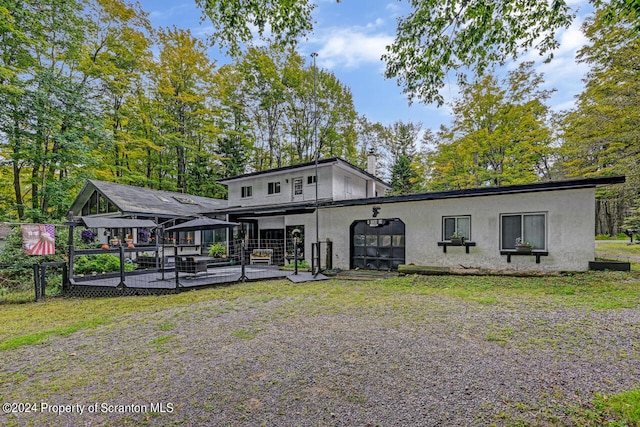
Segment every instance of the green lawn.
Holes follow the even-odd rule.
[[[628,240],[625,242],[596,242],[596,252],[603,252],[621,256],[640,256],[640,244],[629,244]]]

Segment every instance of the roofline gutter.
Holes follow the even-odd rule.
[[[326,202],[319,205],[320,208],[330,208],[348,206],[405,202],[459,198],[488,196],[547,191],[556,191],[589,188],[593,188],[604,185],[620,184],[626,181],[625,175],[614,176],[591,178],[583,178],[571,180],[541,182],[526,184],[518,184],[501,187],[487,187],[445,191],[394,196],[386,196],[364,199],[357,199]]]

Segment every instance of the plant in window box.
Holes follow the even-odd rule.
[[[531,243],[526,241],[521,240],[523,239],[519,237],[515,239],[515,247],[517,252],[524,253],[531,253],[534,247],[535,246]]]
[[[453,233],[450,237],[450,240],[452,244],[457,245],[461,245],[463,244],[465,239],[464,236],[461,235],[457,233]]]

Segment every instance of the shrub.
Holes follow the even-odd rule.
[[[110,254],[101,254],[97,255],[86,255],[75,257],[74,272],[77,274],[90,274],[94,272],[99,273],[115,272],[120,270],[120,261],[118,257]],[[135,265],[132,263],[124,263],[125,271],[131,271],[135,269]]]
[[[309,269],[310,267],[309,263],[305,260],[298,260],[297,263],[298,265],[298,269]],[[290,268],[295,269],[295,261],[291,261],[288,265],[285,266],[285,268]]]
[[[225,244],[219,243],[214,243],[216,244],[211,244],[208,249],[208,252],[209,256],[216,257],[221,257],[226,256],[227,253]]]

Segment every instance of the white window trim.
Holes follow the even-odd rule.
[[[458,222],[457,220],[461,218],[469,219],[469,234],[468,241],[472,241],[472,224],[471,215],[448,215],[442,217],[441,229],[442,235],[442,241],[449,241],[451,236],[445,236],[445,220],[452,218],[456,220],[456,233],[458,228],[457,224]]]
[[[248,185],[244,186],[241,186],[240,197],[241,199],[245,199],[252,198],[253,196],[253,185]],[[250,188],[251,190],[251,195],[247,196],[243,196],[243,190],[246,188]]]
[[[292,179],[292,187],[293,185],[292,192],[293,196],[296,197],[303,196],[304,194],[304,178],[302,177],[296,177]],[[300,188],[299,186],[300,191],[298,194],[296,191],[296,181],[300,181]]]
[[[548,211],[533,211],[531,212],[523,212],[501,213],[499,219],[499,243],[501,251],[506,250],[511,250],[510,248],[506,249],[502,246],[503,239],[502,231],[502,218],[505,216],[512,216],[519,215],[522,217],[529,215],[544,215],[544,230],[545,248],[534,247],[533,251],[547,251],[549,235],[548,230]],[[521,221],[521,238],[522,236],[522,228],[524,223],[525,222]]]
[[[267,195],[268,197],[280,195],[282,191],[282,186],[280,181],[272,181],[267,183]],[[270,193],[269,192],[269,184],[273,184],[274,192]],[[278,184],[278,191],[275,191],[276,184]]]

